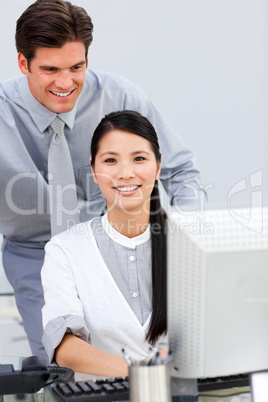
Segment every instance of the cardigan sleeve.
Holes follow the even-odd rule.
[[[84,317],[83,307],[77,293],[76,281],[74,277],[72,264],[56,236],[46,246],[46,251],[44,263],[41,272],[42,283],[44,291],[45,304],[42,310],[43,327],[44,329],[42,341],[51,362],[53,358],[56,347],[60,344],[63,337],[66,332],[72,333],[77,336],[86,341],[90,341],[89,329],[87,328]]]
[[[81,317],[73,315],[68,315],[66,316],[58,317],[48,322],[44,330],[42,341],[50,362],[52,362],[56,347],[61,343],[62,339],[66,333],[71,333],[77,336],[85,341],[90,342],[90,335],[85,323],[85,322]]]

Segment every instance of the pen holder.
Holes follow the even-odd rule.
[[[161,365],[145,366],[138,365],[136,366],[130,366],[129,369],[130,401],[133,402],[171,402],[171,391],[170,370],[169,365],[159,364]]]

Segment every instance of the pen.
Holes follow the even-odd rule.
[[[127,361],[128,366],[133,366],[133,362],[129,355],[127,354],[124,348],[122,348],[123,358],[124,356],[126,363]]]
[[[150,365],[151,363],[152,358],[154,357],[157,352],[157,349],[155,348],[150,347],[149,350],[148,356],[146,360],[147,361],[147,365]]]
[[[159,351],[155,352],[157,353],[154,353],[153,357],[151,359],[148,363],[149,367],[151,365],[155,365],[157,360],[158,360],[159,355]]]

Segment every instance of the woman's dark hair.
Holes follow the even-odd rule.
[[[167,311],[166,280],[166,236],[165,231],[166,215],[161,206],[157,179],[151,194],[150,205],[150,219],[151,241],[152,267],[151,266],[152,284],[152,313],[149,327],[146,338],[151,344],[155,344],[159,336],[166,333],[167,329]],[[156,132],[154,128],[147,118],[137,112],[125,110],[125,111],[114,112],[107,115],[103,118],[95,130],[93,136],[91,144],[91,164],[94,169],[95,158],[98,151],[100,142],[105,134],[113,130],[119,130],[129,132],[141,136],[149,141],[157,162],[160,163],[161,159],[160,149]]]
[[[87,58],[88,49],[93,39],[93,25],[91,19],[82,7],[74,6],[70,2],[61,0],[37,0],[25,10],[17,21],[15,38],[17,51],[22,53],[27,60],[29,70],[30,68],[30,62],[35,56],[36,49],[40,47],[49,48],[62,48],[68,42],[79,41],[83,43],[85,47],[85,54]]]

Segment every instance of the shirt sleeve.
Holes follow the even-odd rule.
[[[146,95],[141,88],[135,87],[132,91],[128,93],[126,100],[126,108],[136,110],[147,117],[154,127],[157,133],[162,157],[162,164],[160,178],[164,188],[169,198],[171,205],[182,206],[196,206],[200,205],[200,197],[206,198],[206,193],[201,182],[200,173],[196,166],[195,155],[187,146],[181,138],[179,134],[173,129]]]
[[[46,252],[45,257],[44,264],[41,271],[41,276],[44,293],[45,304],[42,310],[43,327],[44,331],[42,341],[50,361],[53,359],[54,353],[56,348],[60,343],[65,333],[70,332],[86,341],[90,340],[89,330],[86,326],[81,302],[78,296],[71,264],[64,250],[61,246],[56,236],[45,247]]]

